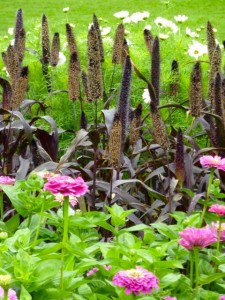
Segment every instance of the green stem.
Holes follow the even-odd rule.
[[[28,222],[27,226],[29,229],[31,222],[32,214],[30,213],[29,212],[28,218]]]
[[[217,248],[217,255],[219,255],[220,251],[221,233],[222,221],[220,217],[219,221],[218,234],[217,245],[216,250]]]
[[[8,300],[9,299],[8,296],[8,288],[4,288],[4,295],[3,300]]]
[[[212,183],[215,169],[213,167],[210,171],[209,182],[208,180],[208,185],[206,193],[206,198],[205,200],[203,209],[200,222],[200,227],[202,226],[204,219],[205,214],[207,209],[210,195],[210,190]]]
[[[198,248],[194,248],[193,251],[194,251],[195,267],[195,286],[197,289],[199,274],[199,250]]]
[[[190,276],[191,288],[193,288],[193,278],[194,266],[193,251],[190,251]]]
[[[1,190],[0,195],[0,216],[2,222],[4,218],[4,206],[3,197],[3,193]]]
[[[63,281],[64,265],[65,247],[65,246],[68,241],[68,229],[69,221],[69,198],[67,195],[65,198],[64,196],[63,211],[63,235],[62,246],[61,259],[62,263],[61,272],[61,276],[60,281],[62,291],[63,289]]]
[[[37,228],[34,240],[32,246],[33,248],[36,244],[37,240],[39,236],[40,231],[43,217],[44,209],[44,200],[41,207],[40,215]]]

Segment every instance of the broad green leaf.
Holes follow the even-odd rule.
[[[32,300],[32,298],[28,291],[27,291],[23,285],[21,286],[20,299],[21,300]]]
[[[170,273],[166,275],[160,280],[160,287],[163,288],[167,287],[172,284],[180,280],[181,276],[181,274],[171,273]]]
[[[207,275],[201,275],[198,280],[198,283],[202,285],[208,284],[212,282],[225,277],[225,273],[215,273],[217,274]]]

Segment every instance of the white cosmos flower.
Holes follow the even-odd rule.
[[[170,20],[168,20],[164,18],[161,17],[157,17],[154,21],[156,25],[162,27],[171,29],[171,30],[174,34],[178,32],[179,29],[175,23]]]
[[[169,37],[169,35],[167,34],[159,33],[158,35],[159,39],[164,40],[168,39]]]
[[[14,33],[14,28],[8,28],[8,33],[9,35],[13,35]]]
[[[147,102],[147,104],[151,102],[150,94],[149,93],[148,89],[144,89],[142,96],[143,99],[146,104]]]
[[[69,7],[65,7],[64,9],[63,7],[63,12],[66,13],[71,9]]]
[[[192,30],[188,27],[186,27],[186,35],[192,37],[199,37],[199,34],[195,33],[197,32],[190,31]]]
[[[175,21],[179,23],[181,23],[185,22],[188,18],[187,16],[183,15],[176,15],[178,16],[174,16]]]
[[[151,25],[147,25],[147,27],[146,25],[144,29],[151,30],[152,28],[152,26]]]
[[[189,56],[193,57],[197,60],[200,56],[204,56],[203,55],[208,53],[207,46],[208,45],[205,45],[196,41],[195,42],[194,40],[192,45],[189,45],[188,52]]]
[[[10,43],[11,46],[14,46],[15,43],[15,39],[12,39]]]
[[[145,19],[149,18],[150,14],[148,11],[143,11],[145,12],[142,12],[143,19]]]
[[[104,36],[108,35],[111,30],[111,27],[106,27],[102,28],[101,32],[102,36]]]
[[[131,21],[135,23],[139,23],[138,22],[143,20],[143,14],[140,12],[135,12],[137,13],[133,13],[130,17]]]
[[[123,24],[131,23],[131,18],[129,16],[123,19]]]
[[[127,11],[121,11],[114,13],[114,17],[121,19],[127,18],[129,16],[129,12]]]
[[[66,61],[66,56],[62,53],[64,52],[59,52],[59,58],[58,65],[63,65]]]

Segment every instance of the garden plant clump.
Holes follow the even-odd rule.
[[[0,299],[44,299],[93,300],[122,299],[167,300],[206,299],[225,300],[225,256],[224,252],[225,232],[225,88],[223,60],[223,45],[216,39],[215,30],[210,22],[195,30],[183,24],[189,20],[187,15],[178,15],[172,20],[160,16],[150,22],[150,14],[147,10],[131,14],[124,10],[114,14],[116,26],[115,32],[94,14],[85,36],[76,36],[76,27],[68,21],[65,25],[64,35],[58,32],[51,34],[51,25],[46,15],[42,15],[41,24],[28,31],[23,16],[23,10],[19,9],[16,14],[15,26],[8,31],[15,37],[2,51],[2,63],[4,67],[0,79],[2,103],[0,125],[0,219]],[[174,58],[170,61],[166,60],[169,43],[174,43]],[[145,24],[140,35],[135,34],[135,25]],[[144,61],[141,61],[137,49],[141,49]],[[63,11],[68,14],[70,10],[67,6]],[[185,64],[176,57],[183,57]]]

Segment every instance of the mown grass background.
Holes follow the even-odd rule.
[[[172,0],[168,1],[154,0],[135,0],[121,1],[117,0],[105,1],[98,0],[94,1],[83,0],[79,1],[70,0],[66,1],[14,0],[16,1],[1,0],[0,19],[0,52],[4,51],[13,37],[8,35],[8,27],[14,27],[16,11],[22,7],[24,18],[24,26],[27,33],[27,47],[37,51],[37,56],[27,51],[24,64],[29,66],[29,89],[26,98],[44,101],[52,107],[47,111],[56,121],[58,126],[64,129],[73,129],[79,127],[79,102],[74,103],[76,118],[73,112],[73,104],[69,101],[67,93],[61,93],[53,95],[48,95],[41,70],[40,57],[41,57],[40,26],[43,13],[48,17],[51,39],[54,32],[60,32],[61,46],[66,41],[65,30],[65,24],[69,22],[75,25],[74,31],[78,45],[83,69],[86,70],[86,51],[88,26],[92,21],[93,12],[101,20],[100,25],[104,27],[111,26],[110,38],[114,38],[115,30],[120,21],[113,16],[114,13],[123,10],[128,10],[131,14],[138,11],[150,11],[150,18],[137,24],[125,24],[125,28],[130,32],[126,37],[130,42],[130,52],[131,58],[145,76],[150,79],[150,61],[143,37],[143,30],[146,25],[150,24],[154,26],[154,19],[159,16],[172,20],[175,15],[182,14],[188,16],[188,21],[180,25],[180,33],[173,36],[160,44],[161,54],[161,99],[162,103],[174,102],[173,98],[169,98],[166,93],[170,80],[170,68],[172,60],[176,59],[180,66],[180,94],[175,100],[181,103],[188,98],[190,75],[195,60],[186,54],[188,45],[193,39],[185,37],[185,28],[190,27],[194,32],[197,27],[206,26],[207,20],[218,30],[215,34],[220,43],[225,39],[224,15],[225,9],[223,0],[198,0],[188,1]],[[64,50],[67,60],[66,65],[57,67],[52,73],[53,86],[54,90],[67,90],[68,50]],[[109,90],[113,67],[111,63],[112,43],[104,41],[106,59],[103,68],[103,73],[106,89]],[[134,108],[142,100],[142,94],[145,84],[133,73],[131,96],[131,103]],[[172,125],[176,127],[186,128],[185,113],[177,111],[171,119]],[[117,65],[115,74],[114,87],[119,91],[121,76],[121,67]],[[207,97],[207,87],[208,65],[207,61],[203,63],[204,93]],[[91,124],[92,118],[92,106],[89,102],[84,107]],[[206,43],[206,32],[203,28],[199,41]],[[0,60],[0,76],[5,77],[5,73],[2,60]],[[164,110],[162,114],[166,121],[168,117],[168,111]],[[155,37],[159,32],[153,27],[152,33]],[[148,113],[148,105],[144,104],[144,114]],[[62,11],[65,7],[71,8],[67,14]],[[114,106],[117,99],[118,92],[114,99]],[[67,139],[64,135],[63,140]]]

